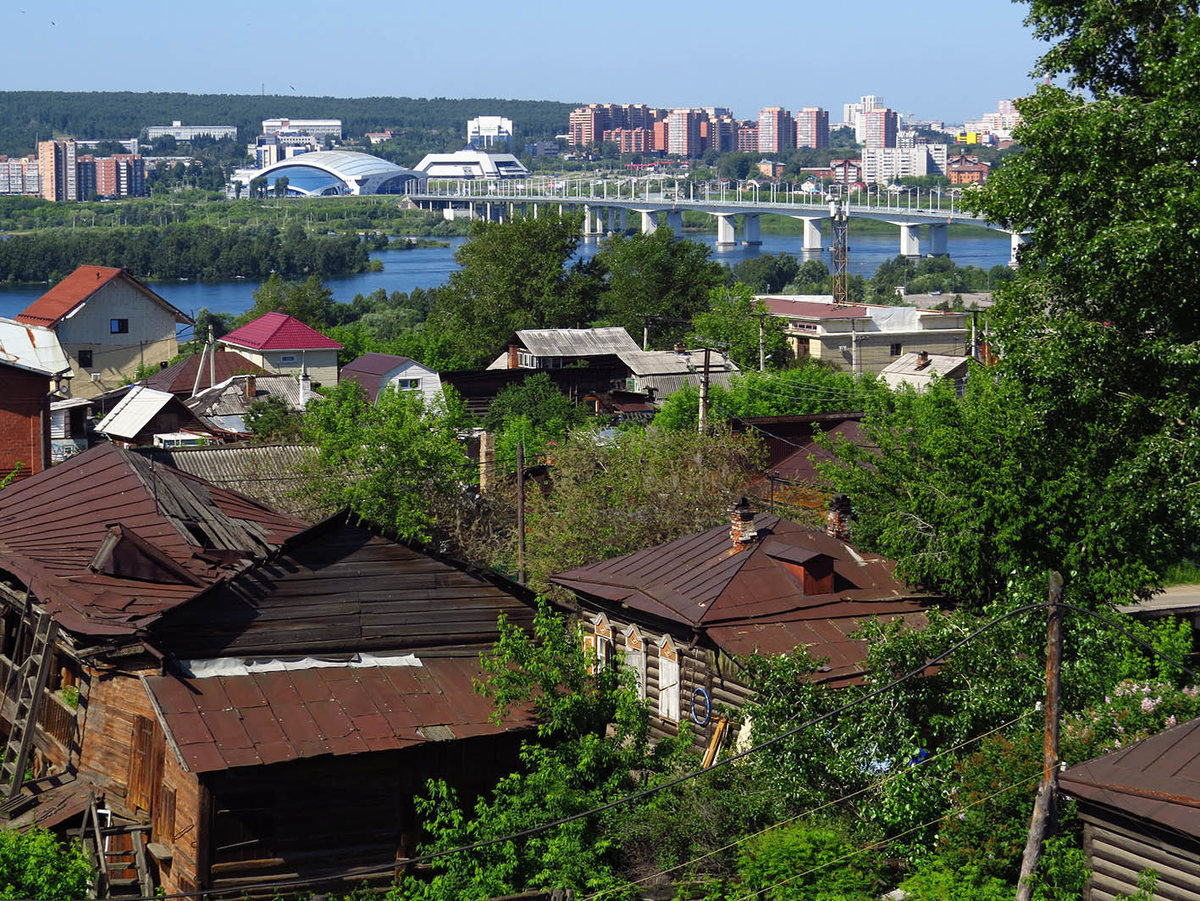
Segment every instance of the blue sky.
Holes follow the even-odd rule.
[[[1034,85],[1028,74],[1043,48],[1021,23],[1027,7],[1004,0],[972,0],[958,4],[868,0],[739,4],[724,2],[551,2],[355,0],[288,0],[266,4],[210,0],[200,3],[128,1],[115,5],[70,0],[48,5],[29,0],[5,0],[0,9],[10,28],[20,19],[20,41],[9,30],[0,89],[173,91],[257,94],[263,82],[268,93],[341,96],[501,97],[589,102],[644,102],[656,106],[727,106],[743,118],[766,106],[824,106],[838,120],[842,103],[875,93],[904,114],[958,121],[994,109],[996,99],[1030,93]],[[829,23],[840,12],[838,28]]]

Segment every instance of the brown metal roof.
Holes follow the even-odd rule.
[[[367,399],[371,404],[375,402],[384,384],[384,377],[397,368],[412,360],[408,357],[371,352],[363,355],[352,361],[339,371],[339,383],[352,379],[358,382],[364,390]]]
[[[190,397],[196,384],[197,369],[200,365],[201,354],[192,354],[141,381],[144,386],[186,397]],[[260,374],[268,372],[241,354],[219,346],[213,356],[218,384],[237,374]],[[209,359],[205,357],[199,384],[200,391],[211,387]]]
[[[1071,767],[1060,775],[1061,788],[1072,796],[1147,821],[1200,838],[1200,717],[1095,759]]]
[[[754,517],[759,538],[739,550],[733,546],[728,526],[721,526],[664,545],[551,576],[552,582],[604,601],[615,602],[657,618],[693,628],[731,655],[790,652],[798,645],[806,645],[815,657],[832,657],[839,668],[858,667],[864,656],[863,646],[847,637],[869,616],[901,616],[917,627],[923,622],[923,596],[893,576],[894,563],[881,556],[858,551],[850,545],[828,535],[767,514]],[[799,562],[824,557],[836,575],[832,592],[806,595]]]
[[[492,723],[493,702],[473,690],[473,681],[484,677],[476,657],[423,659],[420,666],[355,667],[351,665],[201,678],[183,678],[172,675],[146,678],[145,684],[155,704],[164,730],[172,737],[188,770],[206,772],[326,755],[336,756],[404,748],[426,742],[496,734],[530,726],[527,714],[516,710],[501,726]]]
[[[96,556],[117,524],[193,575],[203,585],[215,584],[246,564],[237,561],[262,559],[307,524],[276,512],[248,498],[166,467],[157,466],[135,453],[104,444],[0,492],[0,569],[11,572],[30,588],[65,629],[85,634],[129,633],[146,620],[204,590],[184,579],[150,581],[105,573]]]

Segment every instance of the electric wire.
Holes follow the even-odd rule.
[[[767,826],[755,832],[740,837],[723,846],[691,859],[632,881],[629,885],[638,885],[692,865],[738,846],[744,842],[791,823],[875,790],[913,771],[910,769],[899,769],[862,788],[834,800],[829,801]],[[919,766],[924,766],[938,759],[991,736],[1006,729],[1037,712],[1036,707],[1031,709],[1007,722],[975,737],[943,750],[920,761]],[[608,888],[586,896],[580,901],[592,901],[612,892],[622,890],[627,886]]]

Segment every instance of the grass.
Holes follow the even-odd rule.
[[[1164,576],[1164,586],[1200,584],[1200,564],[1190,560],[1183,560],[1168,567]]]

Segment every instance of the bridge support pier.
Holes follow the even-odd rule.
[[[1019,251],[1030,239],[1028,234],[1014,232],[1010,233],[1011,243],[1011,248],[1010,259],[1008,264],[1010,268],[1017,268],[1019,264]]]
[[[539,203],[532,203],[532,218],[536,220],[538,218],[539,210]]]
[[[657,212],[652,210],[641,210],[641,233],[649,235],[654,234],[658,227],[657,216]]]
[[[621,207],[620,212],[620,227],[623,234],[627,229],[627,209]]]
[[[760,219],[759,215],[753,215],[743,214],[744,239],[743,242],[745,246],[755,247],[761,246]]]
[[[720,214],[716,216],[717,222],[717,247],[731,247],[736,245],[736,232],[733,214]]]
[[[930,248],[929,252],[932,256],[941,257],[948,255],[948,226],[943,224],[939,225],[934,224],[929,226],[930,242]]]
[[[807,253],[818,252],[822,251],[823,247],[822,240],[822,234],[817,224],[818,220],[808,218],[804,218],[803,245],[802,250]]]
[[[683,228],[682,211],[672,210],[667,213],[667,224],[673,231],[676,238],[682,237]]]
[[[919,232],[920,225],[916,224],[908,224],[902,223],[900,226],[900,254],[909,258],[918,258],[920,255]]]
[[[607,210],[607,233],[611,235],[614,231],[615,225],[615,209],[610,206]]]

